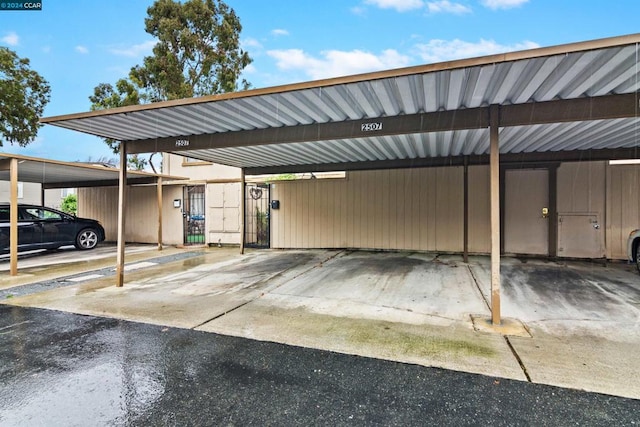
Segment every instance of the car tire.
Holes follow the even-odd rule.
[[[75,241],[75,247],[80,250],[89,250],[94,248],[97,246],[99,239],[96,230],[89,228],[85,228],[80,231],[77,235]]]
[[[634,253],[635,258],[634,260],[639,273],[640,273],[640,240],[636,240],[635,245]]]

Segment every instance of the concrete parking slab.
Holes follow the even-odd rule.
[[[459,256],[404,252],[332,251],[325,250],[251,251],[241,257],[236,249],[212,248],[195,257],[167,264],[153,265],[127,272],[124,288],[116,288],[111,281],[100,279],[4,301],[10,304],[39,307],[186,328],[444,368],[639,398],[640,386],[631,381],[640,362],[635,349],[640,348],[637,305],[639,276],[624,264],[605,266],[583,263],[564,263],[511,259],[503,259],[503,315],[521,322],[532,337],[518,337],[475,330],[472,320],[488,316],[489,258],[476,256],[466,265]]]
[[[622,263],[592,263],[580,261],[553,261],[507,258],[502,261],[502,302],[504,315],[519,319],[526,324],[532,339],[511,337],[510,342],[523,363],[532,381],[629,397],[640,398],[640,384],[635,373],[640,363],[640,277],[633,266]],[[487,299],[490,293],[490,267],[486,259],[478,258],[469,266]]]

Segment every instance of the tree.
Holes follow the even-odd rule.
[[[0,47],[0,138],[0,146],[3,146],[3,139],[13,145],[15,143],[24,147],[34,140],[41,125],[39,120],[50,97],[50,87],[47,81],[36,72],[30,69],[30,61],[25,58],[19,58],[16,53],[5,47]]]
[[[77,198],[76,194],[68,194],[62,201],[61,206],[61,210],[64,212],[75,215],[77,214]]]
[[[132,67],[127,78],[119,79],[114,86],[102,83],[95,87],[93,95],[89,97],[92,103],[91,109],[95,110],[133,105],[144,103],[209,95],[248,89],[250,85],[244,78],[239,84],[240,74],[252,61],[248,53],[240,48],[239,36],[242,29],[239,18],[232,9],[221,0],[188,0],[183,3],[173,0],[158,0],[146,11],[148,16],[145,20],[145,31],[157,39],[152,55],[143,58],[143,64]],[[117,153],[119,149],[119,142],[106,140],[107,144]]]
[[[119,107],[140,104],[141,99],[137,88],[130,82],[124,79],[121,79],[116,82],[116,88],[109,84],[102,83],[94,88],[94,94],[88,98],[92,101],[91,109],[92,111]],[[130,169],[141,170],[147,165],[147,160],[136,154],[128,157],[127,161]],[[119,154],[120,142],[109,138],[104,138],[105,143],[110,147],[115,154]]]

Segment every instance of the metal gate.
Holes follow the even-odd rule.
[[[183,192],[183,223],[184,245],[195,244],[205,244],[205,188],[202,184],[198,186],[185,186]]]
[[[245,246],[259,248],[270,248],[270,188],[269,184],[246,184],[245,187],[245,241]]]

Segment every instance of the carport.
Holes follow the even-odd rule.
[[[501,171],[512,165],[533,165],[549,162],[638,158],[640,143],[638,109],[640,34],[618,37],[504,54],[226,94],[45,118],[41,122],[121,141],[121,164],[129,153],[168,152],[241,168],[244,175],[345,170],[349,171],[440,166],[464,166],[464,254],[466,260],[469,228],[467,168],[471,165],[490,164],[491,284],[491,307],[493,324],[500,324]],[[118,287],[123,285],[123,256],[118,259]],[[120,173],[120,205],[124,205],[124,172]],[[119,254],[123,254],[123,239],[119,233]],[[551,196],[550,216],[557,215]],[[119,208],[119,222],[125,221]]]
[[[44,193],[46,189],[92,187],[117,186],[122,182],[125,186],[134,185],[146,185],[155,184],[157,188],[159,218],[158,227],[158,250],[162,250],[162,187],[163,179],[169,179],[173,180],[182,178],[149,173],[142,171],[131,171],[96,165],[85,164],[57,161],[10,154],[0,154],[0,180],[10,181],[10,275],[14,276],[18,274],[18,182],[41,183],[41,203],[44,204]]]

